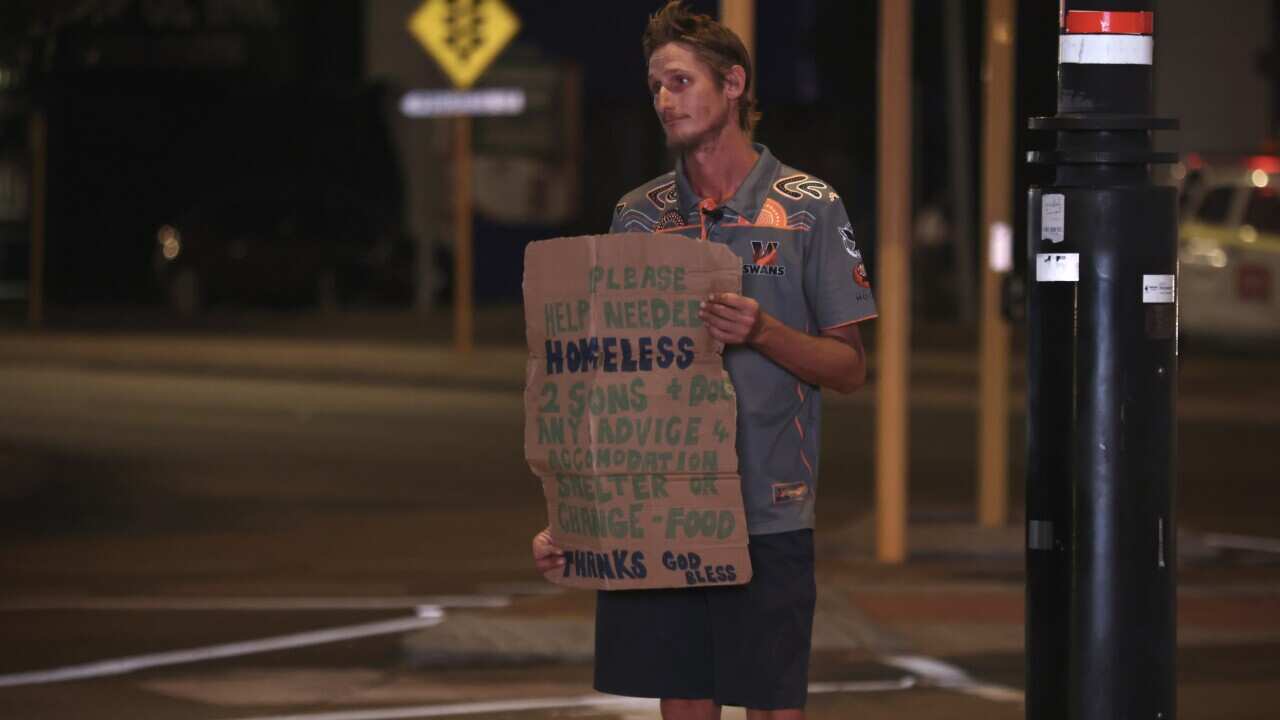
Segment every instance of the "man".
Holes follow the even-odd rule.
[[[721,705],[741,705],[752,720],[803,718],[815,596],[812,533],[818,464],[819,386],[851,393],[865,382],[866,359],[857,324],[876,315],[863,261],[841,201],[827,183],[780,164],[764,146],[752,143],[749,135],[755,120],[750,61],[740,38],[710,17],[692,14],[674,0],[651,18],[642,42],[648,63],[648,85],[669,146],[680,154],[676,169],[627,194],[616,207],[611,232],[673,233],[729,246],[743,261],[743,292],[706,297],[699,316],[711,336],[725,344],[725,365],[737,392],[739,462],[754,578],[747,585],[716,588],[599,592],[597,602],[595,687],[604,693],[661,698],[662,715],[668,720],[719,718]],[[562,565],[563,556],[546,529],[533,540],[534,563],[543,572]]]

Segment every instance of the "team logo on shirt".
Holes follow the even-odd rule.
[[[864,260],[855,240],[854,231],[851,224],[847,223],[839,228],[839,232],[845,250],[854,259],[854,266],[852,270],[852,276],[855,283],[860,287],[866,289],[870,289],[870,283],[866,272]]]
[[[752,251],[753,262],[742,266],[744,275],[767,276],[785,276],[786,266],[777,264],[779,243],[775,241],[766,241],[752,240],[750,243]]]
[[[856,243],[854,230],[849,222],[839,228],[839,232],[844,247],[847,253],[858,263],[862,262],[862,255]]]
[[[757,265],[770,265],[774,264],[777,258],[778,242],[774,241],[751,241],[754,263]]]

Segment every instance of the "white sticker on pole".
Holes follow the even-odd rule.
[[[988,261],[991,270],[995,272],[1008,272],[1012,270],[1013,264],[1013,245],[1012,230],[1009,224],[1004,222],[994,222],[990,228]]]
[[[1079,253],[1039,253],[1036,257],[1036,282],[1079,282]]]
[[[1175,275],[1164,275],[1160,274],[1152,275],[1143,274],[1143,304],[1170,304],[1175,302],[1176,296],[1176,284]]]
[[[1041,229],[1041,235],[1043,239],[1055,243],[1063,242],[1065,238],[1065,196],[1061,194],[1048,194],[1042,196]]]

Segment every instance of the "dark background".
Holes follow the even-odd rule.
[[[298,216],[324,217],[334,195],[346,197],[351,223],[369,235],[404,236],[403,173],[386,125],[395,105],[390,90],[364,83],[363,11],[357,0],[316,3],[282,0],[269,17],[215,17],[200,12],[178,19],[140,11],[141,3],[98,3],[96,13],[81,3],[7,3],[9,35],[1,52],[22,70],[20,83],[10,89],[11,107],[43,107],[50,121],[46,300],[54,305],[159,304],[165,301],[152,271],[155,228],[211,206],[272,224],[268,207],[295,208]],[[838,189],[870,254],[874,254],[876,19],[875,3],[810,0],[796,3],[761,2],[758,9],[758,92],[764,114],[756,136],[784,161],[821,177]],[[617,197],[672,165],[644,90],[639,34],[657,3],[647,0],[594,3],[517,0],[511,3],[523,23],[516,43],[581,68],[583,88],[582,200],[577,218],[557,227],[509,227],[479,219],[476,241],[491,249],[480,300],[516,300],[522,243],[547,235],[600,232]],[[921,0],[916,11],[915,94],[918,147],[914,192],[917,202],[945,202],[948,173],[941,0]],[[1021,75],[1019,116],[1053,111],[1052,7],[1027,1],[1021,9],[1021,68],[1045,68]],[[982,4],[965,2],[973,146],[978,144]],[[9,114],[2,142],[19,148],[25,139],[23,117]],[[409,295],[402,291],[364,300],[404,304]],[[694,2],[692,7],[714,14],[715,2]]]
[[[311,284],[323,269],[339,266],[337,300],[344,305],[409,306],[415,245],[405,217],[405,169],[390,129],[398,89],[366,81],[366,42],[364,3],[357,1],[200,2],[6,2],[0,56],[17,80],[0,87],[0,148],[11,155],[24,153],[26,112],[42,108],[49,122],[46,301],[54,307],[165,305],[167,298],[155,268],[155,229],[166,224],[197,224],[212,236],[249,235],[252,243],[284,245],[277,262],[297,276],[244,277],[248,290]],[[511,0],[523,27],[506,55],[532,50],[582,73],[580,199],[575,217],[556,225],[511,225],[477,216],[476,243],[486,253],[476,289],[480,302],[518,302],[522,245],[547,236],[602,232],[618,196],[672,166],[643,88],[644,66],[638,39],[655,0],[575,1]],[[833,0],[757,3],[757,88],[764,116],[755,136],[785,162],[828,180],[839,192],[875,267],[876,3]],[[946,101],[943,0],[916,0],[913,93],[915,127],[914,207],[933,206],[952,219],[947,129],[953,114]],[[1018,2],[1015,159],[1040,140],[1023,130],[1027,116],[1054,113],[1056,3]],[[963,3],[972,161],[969,218],[978,217],[981,113],[982,3]],[[917,297],[916,310],[946,319],[956,316],[954,244],[919,265],[936,297]],[[1025,187],[1037,177],[1015,160],[1014,228],[1025,227]],[[247,293],[248,303],[284,300],[305,308],[313,299],[308,293]],[[25,274],[25,245],[13,241],[6,255],[7,272]],[[447,243],[437,243],[434,259],[441,273],[450,272]],[[1277,77],[1269,55],[1258,59],[1257,72]],[[693,8],[715,14],[717,3],[700,0]],[[20,242],[23,229],[10,227],[4,231]]]

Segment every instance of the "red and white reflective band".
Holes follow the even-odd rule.
[[[1063,16],[1059,60],[1061,64],[1152,65],[1154,17],[1150,12],[1091,11],[1070,10]]]
[[[1067,13],[1063,23],[1063,28],[1067,33],[1078,34],[1113,34],[1152,35],[1154,27],[1154,14],[1149,12],[1091,11],[1072,10]]]

